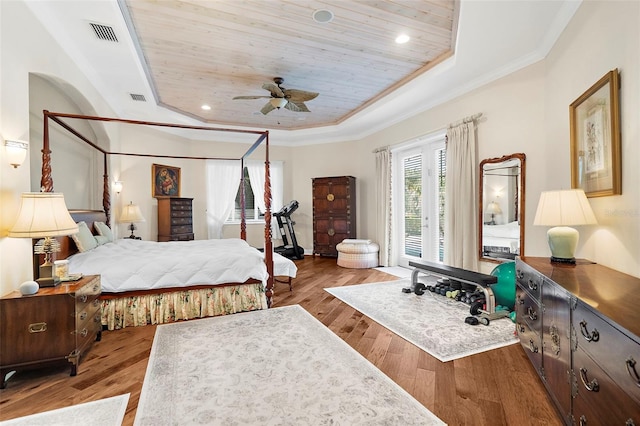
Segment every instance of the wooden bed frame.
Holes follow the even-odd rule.
[[[60,125],[64,129],[103,154],[104,158],[103,189],[103,205],[104,211],[90,210],[74,210],[70,212],[76,222],[85,221],[94,234],[93,223],[97,221],[102,221],[109,225],[111,206],[110,201],[108,159],[109,155],[119,155],[200,160],[213,160],[231,159],[240,161],[242,170],[246,158],[259,146],[264,142],[265,150],[265,183],[264,192],[265,214],[264,248],[268,279],[264,291],[268,308],[271,304],[273,295],[274,275],[272,236],[271,231],[271,189],[269,165],[269,135],[268,131],[241,130],[131,120],[103,117],[50,112],[44,109],[44,120],[41,187],[44,192],[53,192],[53,180],[51,174],[51,154],[49,136],[49,119]],[[64,118],[124,123],[129,124],[223,132],[244,133],[259,135],[257,139],[245,153],[239,158],[176,156],[114,152],[107,151],[81,134],[62,119]],[[249,280],[243,283],[231,283],[195,286],[180,288],[163,289],[102,295],[103,307],[112,300],[141,297],[151,294],[181,293],[232,286],[255,285],[259,280]],[[70,237],[59,238],[61,251],[55,254],[56,259],[65,259],[78,251],[74,242]],[[246,227],[244,181],[244,174],[240,172],[241,208],[240,238],[246,241]],[[105,325],[105,313],[103,308],[103,325]]]

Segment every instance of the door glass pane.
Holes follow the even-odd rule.
[[[437,246],[436,253],[438,253],[438,259],[441,263],[444,259],[444,216],[446,169],[446,151],[444,148],[436,151],[435,161],[436,161],[437,190],[438,214],[438,237],[436,242]]]
[[[422,226],[421,221],[422,215],[422,155],[418,154],[410,157],[406,157],[403,162],[404,188],[404,209],[405,213],[404,224],[405,235],[404,242],[404,255],[422,257]]]

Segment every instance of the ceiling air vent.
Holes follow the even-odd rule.
[[[130,95],[133,101],[139,101],[146,102],[146,99],[144,95],[140,94],[133,94],[131,93]]]
[[[98,39],[107,41],[118,42],[118,40],[112,27],[104,25],[94,23],[90,23],[91,26],[95,34]]]

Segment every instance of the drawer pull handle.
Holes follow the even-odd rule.
[[[520,333],[524,333],[526,331],[525,327],[521,324],[519,324],[519,331]]]
[[[517,302],[519,305],[523,305],[524,304],[524,300],[519,296],[517,298]]]
[[[81,295],[80,297],[80,301],[83,303],[85,303],[87,300],[88,299],[87,295]]]
[[[94,299],[94,301],[92,303],[94,307],[98,306],[100,304],[100,300],[98,299]]]
[[[599,332],[594,328],[593,332],[590,333],[587,328],[587,323],[584,319],[580,323],[580,327],[581,333],[585,339],[589,342],[594,341],[592,342],[597,342],[599,339]]]
[[[598,392],[599,390],[599,386],[598,382],[595,378],[590,381],[588,380],[587,373],[587,369],[586,369],[582,367],[580,369],[580,376],[583,383],[583,384],[588,391],[593,392]]]
[[[629,357],[626,361],[626,365],[628,373],[631,377],[636,383],[637,386],[640,387],[640,377],[635,367],[636,367],[636,361],[631,357]]]
[[[626,420],[625,425],[626,426],[635,426],[635,423],[633,419],[631,418],[630,418]]]
[[[585,415],[581,415],[580,419],[579,420],[579,425],[582,426],[586,426],[588,423]]]
[[[80,334],[82,337],[86,337],[88,335],[88,331],[85,327],[80,333]]]
[[[533,279],[529,279],[528,281],[528,285],[529,289],[533,291],[537,290],[537,284]]]
[[[535,344],[531,338],[529,341],[529,348],[531,352],[536,353],[538,352],[538,348]]]
[[[334,236],[335,234],[335,230],[332,228],[330,228],[327,232],[328,235],[330,236]]]
[[[533,307],[528,307],[527,312],[529,318],[533,321],[534,321],[537,319],[537,315],[536,311],[531,308]]]
[[[523,279],[524,277],[524,273],[519,269],[517,269],[516,273],[516,277],[519,279]]]
[[[96,283],[93,288],[93,292],[96,293],[99,291],[100,287],[101,286],[97,283]]]
[[[29,324],[28,329],[30,333],[36,333],[45,332],[47,329],[47,323],[45,322],[41,322],[39,323],[35,323]]]
[[[85,319],[87,315],[86,312],[83,311],[80,315],[80,320],[84,320]]]

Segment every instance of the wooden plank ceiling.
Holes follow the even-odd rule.
[[[166,107],[209,123],[278,129],[297,129],[338,124],[453,54],[458,14],[458,0],[255,0],[175,1],[125,0],[123,9],[132,24],[130,29],[139,46],[158,101]],[[310,112],[293,112],[283,108],[264,115],[259,112],[269,98],[233,100],[235,96],[270,96],[261,86],[276,77],[283,77],[282,87],[320,93],[318,97],[305,103]],[[312,15],[320,9],[333,12],[333,21],[325,23],[315,22]],[[410,35],[410,42],[398,45],[394,39],[401,33]],[[208,112],[201,108],[203,103],[212,107]]]

